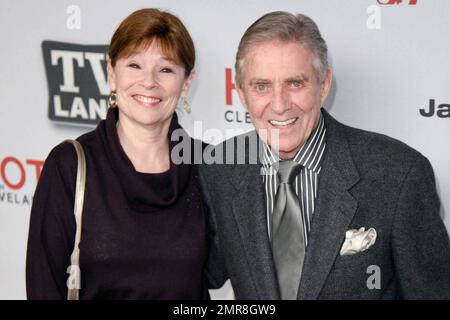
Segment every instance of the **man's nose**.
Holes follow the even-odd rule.
[[[273,92],[271,104],[271,108],[275,113],[280,114],[284,113],[286,110],[290,108],[289,100],[287,94],[282,86],[275,86]]]

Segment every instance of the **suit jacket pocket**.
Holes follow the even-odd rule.
[[[333,265],[333,269],[340,269],[361,266],[365,266],[367,267],[377,262],[377,258],[376,251],[374,247],[372,247],[365,251],[361,252],[351,255],[342,256],[338,254]]]

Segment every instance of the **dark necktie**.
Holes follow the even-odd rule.
[[[272,239],[273,253],[281,294],[282,300],[295,300],[297,296],[302,270],[305,253],[305,240],[302,217],[299,201],[293,185],[294,178],[302,171],[303,166],[293,161],[280,161],[279,166],[278,175],[280,182],[275,199],[272,220]]]

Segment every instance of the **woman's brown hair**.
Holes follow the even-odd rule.
[[[137,51],[144,50],[149,47],[154,40],[168,60],[169,59],[185,68],[185,76],[188,77],[195,65],[195,48],[191,37],[187,30],[180,19],[170,13],[151,8],[136,11],[129,15],[126,19],[122,21],[112,38],[108,49],[108,53],[112,66],[114,67],[118,59],[126,57]]]

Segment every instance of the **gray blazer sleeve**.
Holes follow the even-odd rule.
[[[394,220],[392,234],[392,247],[393,257],[401,298],[406,299],[450,299],[450,243],[447,231],[439,214],[440,206],[439,199],[436,191],[433,170],[428,160],[421,155],[418,160],[413,164],[405,178],[399,195]]]
[[[208,209],[208,221],[207,230],[209,250],[207,262],[205,269],[205,276],[207,283],[208,289],[217,289],[223,286],[228,278],[224,259],[220,245],[219,236],[217,232],[217,224],[216,215],[206,180],[204,177],[204,172],[200,168],[199,175],[203,199],[205,202]]]

